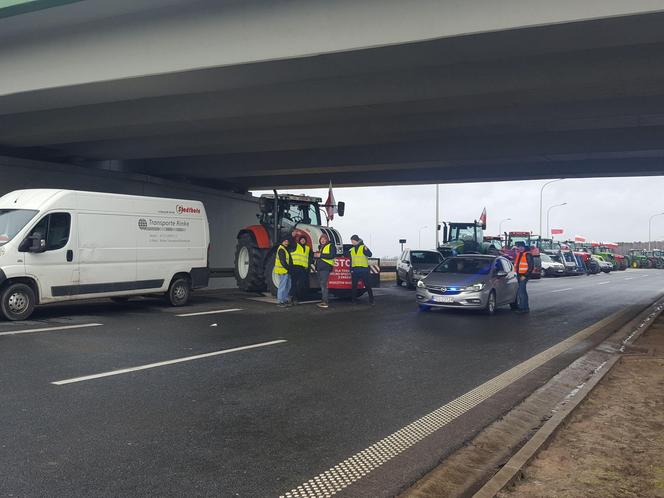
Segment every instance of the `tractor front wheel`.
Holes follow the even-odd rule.
[[[266,281],[264,275],[264,261],[265,251],[259,248],[251,235],[247,234],[242,234],[238,239],[236,248],[235,257],[234,271],[237,284],[241,290],[253,292],[260,292],[266,289]]]

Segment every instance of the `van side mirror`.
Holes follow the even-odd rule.
[[[337,211],[339,216],[342,217],[344,216],[345,212],[345,202],[341,201],[340,200],[337,204]]]
[[[499,278],[503,278],[507,276],[509,274],[503,270],[499,270],[496,272],[496,276]]]
[[[46,241],[40,233],[36,233],[25,238],[18,248],[19,252],[42,253],[46,251]]]

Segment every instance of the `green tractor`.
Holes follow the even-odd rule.
[[[484,226],[475,220],[474,222],[443,222],[443,243],[439,246],[438,250],[445,258],[459,254],[500,254],[500,247],[490,241],[484,241]]]
[[[624,256],[620,255],[616,255],[614,252],[614,245],[605,245],[601,244],[593,248],[594,250],[593,252],[595,255],[602,256],[603,259],[609,262],[613,265],[614,270],[625,270],[627,267],[627,260]]]
[[[661,256],[662,254],[660,250],[656,250],[652,251],[645,251],[645,256],[649,261],[649,268],[655,268],[660,269],[664,268],[664,261]]]
[[[630,267],[635,268],[646,268],[650,267],[650,262],[649,258],[645,255],[644,251],[639,249],[631,249],[629,252]]]
[[[656,259],[658,263],[658,264],[657,268],[662,269],[664,269],[664,250],[660,249],[656,249],[654,250],[653,251],[653,255]]]

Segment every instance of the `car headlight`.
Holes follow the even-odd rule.
[[[417,287],[421,288],[425,288],[426,287],[422,280],[419,280],[417,283]]]
[[[468,292],[478,292],[482,290],[485,286],[485,284],[483,283],[479,283],[466,287],[464,290]]]

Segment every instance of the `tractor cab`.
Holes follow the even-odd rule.
[[[260,223],[275,241],[290,236],[294,233],[305,237],[311,247],[315,247],[321,234],[326,233],[330,239],[337,247],[338,252],[343,250],[341,237],[335,229],[322,227],[321,212],[324,213],[321,198],[302,195],[280,194],[275,198],[275,194],[264,194],[259,199],[259,210],[258,217]],[[338,216],[343,216],[345,208],[344,202],[338,202]]]
[[[536,244],[539,249],[543,252],[550,254],[557,254],[561,252],[562,247],[560,243],[549,238],[541,238],[541,237],[536,240]]]
[[[438,248],[440,253],[445,257],[448,257],[459,254],[485,254],[489,252],[490,244],[484,241],[484,227],[476,221],[472,222],[443,222],[443,244]],[[498,254],[499,248],[496,252]]]
[[[517,254],[517,250],[516,246],[522,244],[531,249],[529,250],[533,259],[533,263],[534,267],[532,272],[531,277],[536,279],[541,278],[542,260],[541,261],[540,251],[536,245],[536,240],[531,232],[521,231],[505,232],[505,244],[501,250],[501,254],[514,262]]]

